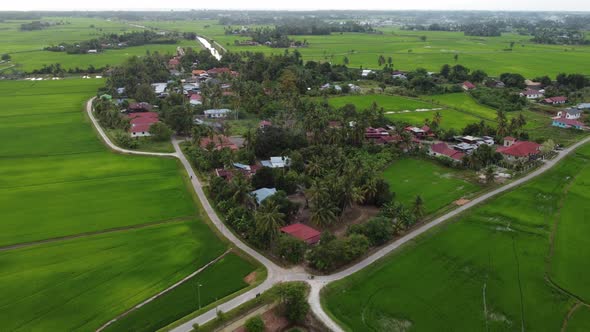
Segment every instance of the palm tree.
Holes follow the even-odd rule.
[[[332,224],[337,218],[336,214],[338,210],[336,206],[331,202],[324,197],[323,198],[317,199],[311,202],[311,221],[320,227],[324,228]]]
[[[438,128],[440,126],[442,119],[442,114],[438,111],[437,111],[434,116],[432,122],[432,124],[436,126]]]
[[[249,205],[252,201],[252,197],[250,194],[253,188],[248,180],[241,172],[238,172],[231,182],[231,188],[233,193],[232,197],[235,202],[241,204]]]
[[[504,137],[507,133],[508,128],[506,116],[504,111],[500,110],[498,110],[496,119],[498,123],[497,128],[497,135],[501,137]]]
[[[254,147],[255,141],[255,134],[251,128],[248,128],[248,129],[243,136],[244,140],[244,148],[249,151]]]
[[[279,234],[279,227],[284,223],[285,214],[279,211],[279,208],[275,201],[271,200],[268,200],[259,207],[255,214],[256,231],[260,236],[268,240],[271,245]]]
[[[423,217],[425,213],[424,204],[423,200],[420,195],[417,195],[414,202],[412,209],[412,213],[414,217],[418,220]]]

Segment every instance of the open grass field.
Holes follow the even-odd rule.
[[[328,103],[335,108],[340,108],[348,104],[352,104],[356,106],[357,110],[361,110],[368,109],[375,103],[386,112],[406,111],[405,110],[413,111],[417,109],[431,109],[436,107],[431,104],[415,99],[400,96],[384,95],[377,94],[373,95],[352,95],[328,98]]]
[[[509,330],[558,331],[575,299],[548,282],[547,275],[561,288],[571,291],[581,298],[587,297],[590,286],[584,283],[584,273],[587,269],[588,251],[583,250],[586,240],[571,234],[585,230],[584,209],[580,210],[578,193],[584,190],[589,169],[587,160],[590,156],[590,145],[586,145],[542,176],[526,184],[460,216],[457,221],[438,227],[376,265],[329,286],[324,295],[324,307],[349,330],[359,331],[368,329],[388,331],[400,326],[415,331],[450,330],[473,331],[478,330],[501,331]],[[581,316],[573,318],[573,326],[585,326],[588,320],[587,313],[580,311]],[[555,253],[549,256],[551,244],[551,232],[556,221]],[[584,253],[586,262],[580,260]]]
[[[51,331],[93,330],[122,312],[186,276],[226,251],[227,245],[217,238],[205,222],[187,185],[186,176],[176,160],[115,154],[104,148],[83,111],[84,102],[105,82],[98,80],[66,79],[58,81],[0,81],[0,136],[5,143],[0,148],[0,208],[2,214],[0,221],[0,319],[5,330]],[[220,278],[218,274],[208,274],[203,283],[209,278],[226,281],[229,287],[212,287],[208,296],[220,298],[245,286],[242,274],[255,269],[249,262],[236,263],[239,269]],[[171,306],[166,317],[178,317],[191,308]],[[4,250],[7,246],[39,241],[36,245]]]
[[[119,320],[104,331],[155,331],[199,309],[199,302],[197,285],[202,285],[200,289],[200,299],[202,307],[214,302],[218,299],[231,294],[249,285],[243,279],[256,267],[234,254],[229,254],[188,281],[161,297]]]
[[[440,124],[440,128],[445,129],[455,129],[459,131],[464,128],[469,124],[481,121],[481,119],[468,113],[451,109],[445,109],[438,111],[442,114],[442,119]],[[416,126],[420,126],[424,124],[426,120],[432,120],[436,111],[415,111],[413,112],[407,112],[391,114],[386,114],[386,117],[394,121],[404,121]]]
[[[586,64],[590,57],[590,46],[582,46],[540,45],[529,42],[531,37],[514,34],[505,34],[500,37],[470,37],[458,32],[422,31],[404,31],[392,28],[381,28],[382,34],[345,33],[326,36],[291,36],[296,40],[307,40],[310,47],[298,49],[305,60],[328,61],[334,64],[343,64],[345,55],[349,60],[349,67],[378,68],[377,58],[381,55],[392,56],[395,67],[404,70],[412,70],[421,66],[430,71],[437,71],[445,64],[461,64],[473,69],[484,69],[488,74],[497,76],[505,72],[516,72],[530,78],[545,74],[554,76],[561,72],[589,74]],[[272,48],[261,46],[235,46],[234,41],[248,38],[224,34],[223,27],[214,20],[204,21],[146,22],[139,24],[171,30],[186,31],[194,31],[218,42],[227,49],[234,52],[249,51],[262,52],[266,54],[282,54],[286,49]],[[511,42],[515,42],[515,46],[511,51],[507,51]],[[420,36],[426,36],[426,41],[421,41]],[[458,61],[454,60],[455,53],[459,55]]]
[[[0,276],[0,291],[3,295],[0,301],[0,316],[5,330],[50,331],[94,330],[113,317],[177,281],[223,253],[225,245],[212,236],[206,225],[193,220],[186,222],[166,224],[129,231],[94,236],[0,253],[0,262],[3,267]],[[227,274],[226,279],[232,280],[233,276]]]
[[[185,40],[180,41],[177,45],[171,45],[159,44],[139,46],[116,50],[107,50],[100,54],[83,54],[71,55],[64,52],[51,52],[41,50],[45,47],[58,44],[62,42],[73,43],[100,37],[101,35],[110,33],[121,34],[127,32],[144,30],[142,28],[117,21],[111,21],[95,18],[48,17],[42,19],[42,21],[66,23],[61,25],[54,25],[42,30],[32,31],[21,31],[19,26],[23,23],[30,23],[30,20],[16,20],[0,22],[0,38],[3,42],[0,46],[0,54],[9,53],[12,58],[12,64],[16,65],[18,69],[28,71],[41,68],[45,65],[60,63],[66,69],[79,67],[84,69],[91,65],[97,68],[121,63],[127,58],[134,55],[141,56],[148,51],[152,52],[169,53],[175,52],[177,46],[199,47],[196,42]]]
[[[432,213],[450,204],[454,201],[462,197],[467,197],[481,188],[466,177],[468,173],[441,166],[432,161],[418,159],[407,158],[396,161],[384,171],[383,177],[390,186],[392,191],[396,193],[395,199],[410,207],[416,196],[419,195],[423,198],[426,212],[428,214]]]

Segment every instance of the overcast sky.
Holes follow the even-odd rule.
[[[489,0],[485,1],[479,0],[359,0],[355,1],[349,0],[294,0],[288,1],[266,0],[223,0],[219,1],[203,0],[175,0],[171,1],[153,0],[129,0],[125,1],[117,0],[56,0],[52,1],[44,0],[20,0],[16,1],[2,0],[1,10],[136,10],[177,9],[266,9],[279,10],[283,9],[294,10],[327,9],[406,10],[410,9],[429,10],[518,10],[541,11],[590,11],[590,0]]]

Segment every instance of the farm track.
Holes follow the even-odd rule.
[[[91,232],[87,232],[71,235],[29,242],[21,243],[0,247],[0,252],[1,252],[31,247],[43,244],[47,244],[64,241],[88,237],[104,234],[115,233],[144,228],[163,224],[174,223],[178,223],[194,219],[193,217],[183,217],[160,221],[120,227],[112,228],[109,229]]]
[[[269,273],[266,280],[258,286],[206,312],[179,325],[171,330],[177,332],[190,332],[194,323],[202,325],[216,318],[218,310],[227,312],[255,298],[258,294],[267,290],[279,282],[294,281],[301,281],[309,283],[311,287],[309,302],[314,313],[331,331],[344,331],[323,309],[320,299],[320,293],[323,287],[332,282],[342,279],[355,273],[380,260],[414,239],[445,222],[454,218],[465,211],[482,203],[489,199],[507,191],[511,190],[531,180],[549,170],[569,154],[582,145],[590,142],[590,136],[559,152],[554,159],[546,161],[542,166],[525,176],[506,185],[484,194],[466,204],[451,211],[420,227],[415,229],[393,242],[381,248],[352,266],[330,275],[313,277],[300,268],[285,269],[277,265],[261,254],[247,245],[225,226],[206,197],[202,185],[182,151],[179,145],[180,141],[175,137],[173,143],[176,153],[158,153],[138,151],[123,149],[113,144],[102,129],[93,114],[92,104],[93,98],[87,102],[86,111],[94,126],[104,142],[114,151],[126,154],[132,154],[178,158],[181,162],[191,179],[191,183],[206,213],[220,233],[236,246],[263,264]]]

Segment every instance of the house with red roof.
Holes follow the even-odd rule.
[[[528,99],[538,99],[544,97],[544,90],[528,89],[526,90],[521,92],[520,95],[521,97],[525,97]]]
[[[174,57],[169,60],[168,65],[169,69],[176,69],[180,64],[180,58],[176,57]]]
[[[563,96],[557,96],[555,97],[547,98],[543,100],[543,103],[553,105],[564,104],[568,101],[567,97]]]
[[[199,94],[192,94],[189,99],[190,99],[189,104],[196,106],[201,105],[202,105],[202,96]]]
[[[310,245],[313,245],[319,242],[321,237],[321,233],[317,230],[311,227],[301,223],[296,223],[281,228],[280,231],[285,234],[289,235],[305,242]]]
[[[138,137],[151,136],[149,130],[152,124],[159,122],[158,113],[154,112],[140,112],[136,113],[132,113],[128,115],[130,122],[131,126],[129,130],[131,137]]]
[[[260,129],[264,129],[272,126],[272,122],[267,120],[262,120],[261,122],[260,120],[259,127]]]
[[[476,87],[473,83],[469,81],[465,81],[462,85],[463,90],[467,91],[471,90],[476,89]]]
[[[127,109],[130,112],[150,112],[152,109],[154,107],[150,104],[146,102],[138,102],[134,103],[129,104],[129,105]]]
[[[537,158],[540,153],[540,149],[541,145],[537,143],[528,141],[519,141],[512,137],[505,137],[503,146],[497,148],[496,151],[502,155],[506,161],[513,162],[518,161],[522,161],[533,160]]]
[[[428,154],[435,157],[439,157],[452,159],[455,162],[461,162],[465,154],[465,153],[449,148],[447,144],[443,142],[439,142],[431,145],[429,149]]]
[[[588,129],[588,126],[578,120],[573,118],[560,117],[558,118],[553,118],[552,125],[552,126],[569,129],[567,128],[572,128],[580,130],[584,130]]]
[[[225,148],[229,148],[231,150],[238,150],[237,145],[232,142],[227,136],[221,135],[215,135],[212,137],[205,137],[201,139],[200,144],[201,149],[208,149],[212,145],[214,150],[221,150]]]

